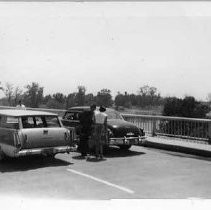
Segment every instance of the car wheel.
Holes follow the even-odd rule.
[[[130,149],[132,145],[123,145],[119,146],[121,150],[129,150]]]

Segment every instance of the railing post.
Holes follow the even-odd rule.
[[[211,121],[209,122],[208,123],[208,144],[211,144]]]
[[[152,137],[155,136],[156,136],[156,119],[154,118],[152,118]]]

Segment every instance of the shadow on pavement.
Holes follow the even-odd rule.
[[[106,161],[106,158],[100,159],[95,158],[97,157],[91,157],[87,158],[87,161],[90,162],[99,162]]]
[[[72,158],[78,160],[82,160],[86,159],[86,157],[79,155],[75,155],[77,156],[73,156]]]
[[[110,147],[105,150],[104,149],[104,154],[103,154],[105,158],[110,158],[121,157],[125,157],[141,155],[146,154],[143,152],[139,152],[131,150],[122,150],[117,147]],[[79,155],[74,156],[72,157],[73,159],[82,160],[86,159],[86,158],[81,156],[79,152]],[[93,157],[91,161],[96,162],[100,161],[95,159],[97,158]],[[94,152],[92,151],[91,157],[92,156],[94,156]]]
[[[76,155],[78,156],[74,156],[71,158],[78,160],[85,160],[89,162],[99,162],[107,160],[106,159],[106,158],[101,159],[97,159],[96,157],[92,155],[93,156],[84,157],[80,155]]]
[[[85,160],[91,162],[98,162],[103,160],[98,160],[95,156],[91,156],[87,157],[89,156],[85,157],[80,155],[76,155],[76,156],[71,157],[76,160]]]
[[[143,152],[139,152],[135,151],[128,149],[130,150],[122,150],[117,147],[111,147],[104,152],[104,157],[109,158],[119,157],[123,157],[134,156],[146,154]]]
[[[4,173],[7,172],[13,172],[22,171],[33,170],[35,169],[48,167],[67,166],[72,164],[74,164],[60,159],[55,158],[51,158],[39,156],[31,156],[29,157],[12,158],[4,160],[0,164],[0,172]]]

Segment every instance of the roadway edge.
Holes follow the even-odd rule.
[[[200,156],[207,157],[211,157],[211,152],[210,150],[206,150],[198,148],[199,149],[190,147],[174,144],[167,144],[157,141],[159,142],[151,141],[146,139],[145,141],[141,143],[141,146],[148,147],[150,147],[165,150],[177,152],[189,154]]]

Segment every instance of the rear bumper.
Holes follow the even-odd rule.
[[[146,137],[147,136],[139,136],[137,137],[121,137],[109,138],[108,146],[109,145],[138,145],[142,143],[144,139],[145,141]],[[78,138],[74,139],[74,143],[77,144],[79,144],[80,140],[79,136]]]
[[[127,137],[113,138],[109,138],[109,145],[138,145],[138,144],[142,143],[143,140],[147,138],[144,136],[139,136],[137,137]]]
[[[41,148],[27,149],[23,149],[15,152],[14,155],[16,157],[31,155],[51,155],[59,153],[68,153],[72,151],[73,149],[72,147],[68,146],[61,146],[57,147],[53,147]]]

